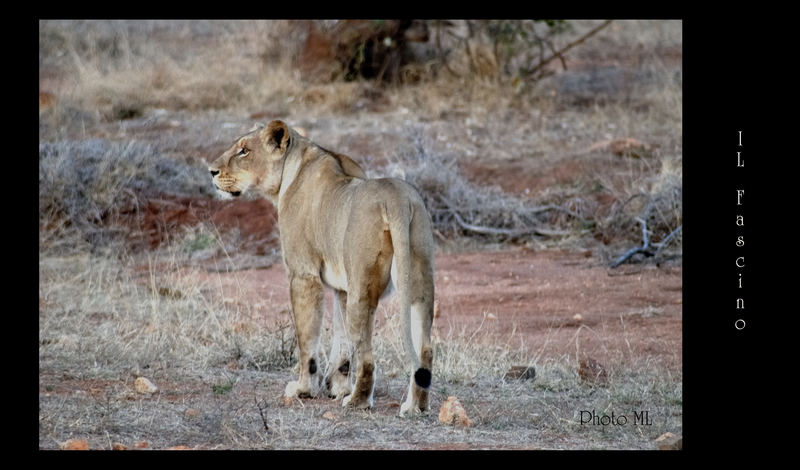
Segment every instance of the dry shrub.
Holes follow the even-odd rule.
[[[135,141],[113,142],[97,139],[82,141],[40,142],[39,147],[39,217],[41,249],[49,245],[73,246],[81,240],[92,246],[108,242],[117,231],[113,226],[119,214],[137,209],[141,194],[164,192],[187,195],[210,195],[206,175],[202,168],[185,164],[173,158],[159,155],[152,145]]]
[[[539,236],[552,237],[570,235],[574,223],[584,218],[566,205],[550,204],[540,204],[531,199],[522,199],[506,193],[495,187],[480,187],[469,182],[461,173],[454,158],[441,154],[427,152],[423,130],[412,129],[407,132],[411,146],[400,151],[395,162],[389,164],[384,171],[389,175],[401,177],[418,189],[432,218],[434,229],[443,237],[470,236],[492,241],[523,240]],[[554,220],[560,220],[563,226],[555,227],[549,223]],[[552,213],[558,213],[561,217],[553,217]]]
[[[642,233],[642,221],[645,224],[650,242],[665,254],[674,255],[681,255],[682,238],[680,229],[682,225],[682,171],[680,160],[675,158],[663,158],[659,172],[649,179],[649,189],[646,188],[648,181],[640,181],[639,191],[632,191],[623,197],[620,197],[607,218],[599,222],[597,230],[598,239],[618,240],[631,246],[642,245],[644,241]],[[672,235],[665,246],[658,245]]]

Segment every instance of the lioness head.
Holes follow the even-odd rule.
[[[266,126],[256,126],[248,133],[238,138],[235,143],[208,167],[215,187],[223,198],[239,196],[248,190],[253,189],[272,200],[276,197],[280,189],[284,158],[293,139],[301,134],[291,130],[283,121],[274,121]]]

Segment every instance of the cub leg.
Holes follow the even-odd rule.
[[[338,399],[350,394],[352,390],[350,369],[352,357],[352,347],[349,342],[345,318],[345,311],[348,294],[344,291],[336,291],[334,295],[333,318],[333,337],[331,341],[331,350],[324,382],[326,391],[329,397]]]
[[[320,278],[312,275],[298,275],[290,274],[290,297],[299,351],[300,369],[299,379],[288,383],[285,389],[285,397],[316,397],[321,387],[321,375],[319,368],[319,360],[318,349],[323,303],[323,288]]]

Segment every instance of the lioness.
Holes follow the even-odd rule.
[[[299,350],[300,370],[299,379],[288,383],[284,391],[286,397],[315,397],[323,388],[329,397],[343,398],[343,407],[372,408],[375,365],[372,353],[374,314],[379,301],[394,285],[399,293],[405,349],[411,377],[406,399],[400,409],[400,414],[429,410],[428,390],[431,385],[433,353],[430,337],[434,302],[433,263],[434,246],[430,217],[419,194],[405,181],[391,178],[367,179],[361,167],[347,156],[326,150],[282,122],[276,120],[241,137],[209,167],[215,188],[226,197],[238,196],[248,190],[255,190],[276,206],[283,257],[289,280],[291,303]],[[319,370],[319,339],[323,308],[323,285],[334,289],[333,337],[324,381]]]

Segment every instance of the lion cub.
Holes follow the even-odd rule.
[[[299,348],[300,372],[298,380],[287,383],[285,390],[286,397],[315,397],[323,388],[328,397],[343,398],[343,406],[370,408],[373,404],[375,364],[372,353],[372,336],[375,311],[379,301],[394,286],[398,292],[410,383],[400,414],[429,410],[428,393],[432,378],[433,351],[430,334],[433,318],[434,286],[434,246],[430,217],[418,192],[404,181],[392,178],[368,179],[361,167],[347,156],[326,150],[279,120],[258,127],[239,139],[208,167],[219,194],[232,198],[252,189],[270,200],[277,210],[282,253],[289,280],[291,305]],[[319,341],[323,307],[323,285],[334,290],[333,338],[324,379],[319,368]]]

